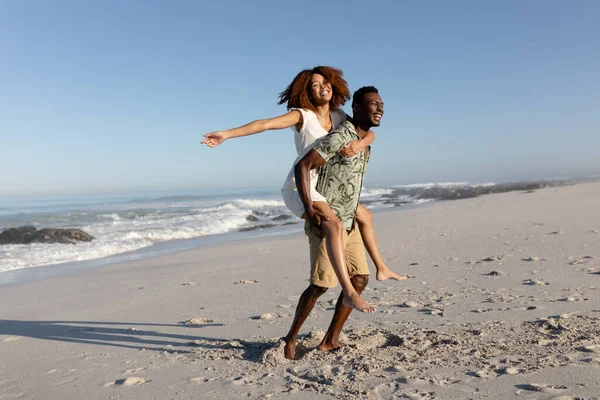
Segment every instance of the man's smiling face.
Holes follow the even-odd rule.
[[[379,126],[384,113],[384,104],[379,94],[377,93],[368,93],[364,96],[362,104],[359,110],[361,116],[361,120],[369,121],[371,126]]]

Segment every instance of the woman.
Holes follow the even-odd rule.
[[[331,67],[321,66],[301,71],[292,82],[279,96],[279,104],[287,103],[288,113],[274,118],[258,120],[234,129],[207,133],[202,143],[210,147],[215,147],[227,139],[250,135],[269,130],[292,128],[295,134],[295,143],[298,154],[298,160],[308,153],[317,139],[338,128],[348,117],[340,108],[351,96],[341,70]],[[318,171],[311,171],[311,199],[315,208],[323,215],[322,227],[326,235],[326,242],[329,257],[344,293],[344,304],[364,312],[373,312],[374,308],[360,297],[352,285],[346,269],[342,238],[338,233],[341,222],[329,207],[325,198],[314,189],[318,178]],[[377,269],[377,280],[395,279],[400,280],[407,278],[390,270],[381,257],[375,238],[370,211],[359,205],[356,217],[365,246]],[[295,186],[293,167],[282,189],[282,196],[287,207],[300,218],[304,218],[304,208]],[[361,149],[371,144],[374,139],[374,133],[370,131],[363,139],[349,143],[341,152],[344,156],[351,157],[359,153]]]

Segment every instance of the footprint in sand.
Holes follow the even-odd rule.
[[[594,357],[594,358],[583,359],[582,361],[595,365],[600,366],[600,358],[598,358]]]
[[[551,235],[563,235],[564,233],[564,231],[560,230],[556,231],[555,231],[548,233]]]
[[[431,379],[427,378],[420,377],[414,376],[407,376],[405,377],[399,378],[397,381],[400,383],[410,385],[427,385],[433,383]]]
[[[535,262],[546,261],[548,260],[538,257],[526,257],[528,258],[523,258],[522,261],[531,262]]]
[[[260,282],[257,280],[241,280],[233,283],[236,284],[252,284]]]
[[[576,259],[568,263],[568,265],[579,265],[589,263],[589,261],[588,260],[580,259]]]
[[[131,374],[133,374],[143,372],[145,371],[145,368],[141,367],[136,367],[138,368],[131,368],[124,371],[124,373]]]
[[[523,284],[533,286],[544,286],[550,284],[544,281],[540,279],[536,280],[526,279],[528,280],[523,281]]]
[[[193,378],[189,378],[188,382],[193,383],[202,383],[211,382],[216,380],[219,378],[213,377],[212,378],[206,377],[197,377]]]
[[[180,285],[185,286],[194,286],[199,284],[195,282],[194,282],[185,282]]]
[[[474,372],[468,373],[468,375],[475,376],[475,377],[484,378],[494,377],[497,375],[491,371],[485,369]]]
[[[533,383],[531,384],[522,384],[516,385],[516,387],[523,390],[530,391],[546,393],[558,393],[564,390],[568,390],[568,387],[560,385],[538,384]]]
[[[492,271],[488,273],[483,275],[492,276],[506,276],[507,274],[505,272],[501,271]]]
[[[145,378],[141,377],[128,377],[130,378],[119,379],[113,382],[110,382],[104,385],[105,387],[110,386],[116,385],[127,386],[134,386],[139,385],[150,382],[150,379]]]
[[[185,325],[199,325],[206,324],[214,322],[214,320],[207,318],[193,318],[182,322],[179,322]]]
[[[499,374],[504,375],[515,375],[520,374],[525,372],[525,370],[514,367],[508,367],[495,371]]]
[[[586,299],[583,299],[575,297],[569,296],[570,297],[562,298],[558,299],[557,301],[568,302],[572,302],[583,301]]]
[[[281,316],[277,314],[271,313],[264,313],[263,315],[251,317],[251,319],[258,320],[270,320],[274,319],[281,318]]]
[[[413,388],[407,389],[400,389],[394,393],[395,398],[421,399],[435,399],[435,392],[429,391]]]
[[[409,308],[413,308],[422,307],[422,304],[419,303],[414,301],[407,301],[400,305],[400,307]]]
[[[479,261],[486,262],[501,261],[504,257],[505,256],[499,255],[495,255],[497,256],[493,256],[485,258]]]
[[[327,304],[330,306],[336,306],[338,299],[336,298],[331,298],[333,299],[329,299],[326,303]]]
[[[575,400],[582,399],[579,397],[574,397],[569,395],[565,395],[567,396],[563,396],[553,397],[549,400]]]
[[[600,345],[588,345],[586,346],[582,346],[578,348],[579,351],[591,353],[600,353]]]

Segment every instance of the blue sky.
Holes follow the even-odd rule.
[[[487,182],[560,177],[600,176],[599,148],[600,72],[600,3],[595,1],[454,1],[450,2],[354,1],[142,1],[21,0],[0,2],[0,159],[4,168],[0,178],[0,195],[92,193],[133,191],[280,187],[296,155],[291,130],[274,131],[230,141],[212,150],[199,144],[202,134],[285,113],[285,107],[276,105],[277,96],[301,69],[330,64],[343,69],[352,91],[364,85],[377,85],[386,104],[386,113],[377,133],[365,186],[441,181]]]

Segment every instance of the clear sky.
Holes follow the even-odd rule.
[[[343,69],[352,91],[364,85],[378,86],[387,111],[378,129],[365,186],[441,181],[469,181],[473,183],[561,177],[600,176],[600,1],[340,1],[226,0],[212,1],[22,0],[0,2],[0,195],[91,193],[153,190],[242,188],[276,188],[281,185],[295,157],[292,131],[286,129],[228,141],[213,150],[199,144],[202,134],[285,113],[285,107],[276,105],[277,96],[301,69],[328,64]]]

